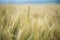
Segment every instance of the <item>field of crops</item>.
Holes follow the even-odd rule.
[[[60,40],[60,5],[19,5],[21,6],[15,5],[8,5],[10,6],[7,5],[3,6],[2,4],[0,7],[0,40]]]

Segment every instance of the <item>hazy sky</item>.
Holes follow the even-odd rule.
[[[58,2],[60,3],[60,0],[0,0],[0,3],[28,3],[26,2],[30,3],[29,2],[35,3],[33,2],[37,3],[36,2],[38,3],[39,1],[39,3],[44,2],[53,2],[51,1],[59,3]]]
[[[0,0],[1,1],[60,1],[58,0]]]

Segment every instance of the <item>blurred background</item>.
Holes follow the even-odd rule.
[[[25,4],[26,3],[60,3],[60,0],[0,0],[0,4],[10,3],[11,4],[12,3],[17,4],[21,4],[21,3]]]

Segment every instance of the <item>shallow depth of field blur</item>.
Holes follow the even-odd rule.
[[[60,6],[58,5],[19,5],[21,6],[16,5],[12,5],[6,6],[8,5],[5,6],[1,5],[0,8],[0,40],[60,40]]]

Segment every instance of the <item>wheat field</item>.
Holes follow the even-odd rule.
[[[60,40],[60,5],[0,5],[0,40]]]

